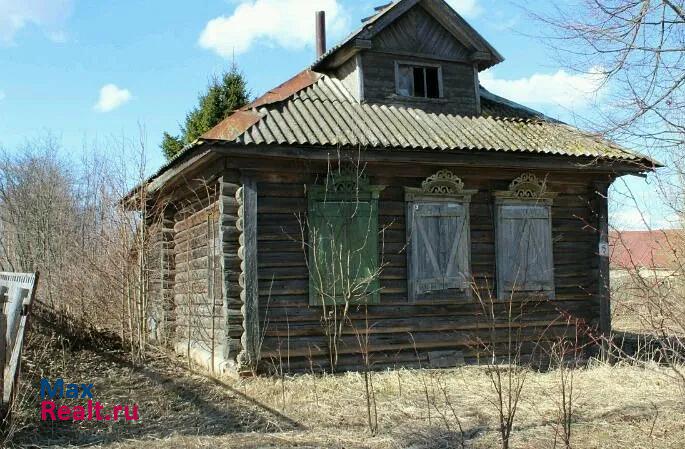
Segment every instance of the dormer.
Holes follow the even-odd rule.
[[[456,12],[443,0],[398,0],[377,8],[376,14],[363,21],[363,26],[344,41],[320,57],[312,68],[339,78],[358,102],[374,103],[419,108],[427,111],[465,115],[476,115],[480,113],[479,72],[503,61],[502,56]]]

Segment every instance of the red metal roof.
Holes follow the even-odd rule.
[[[315,83],[322,75],[307,69],[295,75],[294,77],[268,92],[251,103],[246,105],[223,120],[213,128],[202,135],[200,139],[233,140],[261,120],[261,116],[256,110],[257,108],[288,99],[298,92]]]
[[[653,230],[651,231],[612,231],[609,236],[610,252],[610,263],[612,268],[623,269],[641,268],[660,269],[672,268],[685,253],[685,232],[681,230]]]

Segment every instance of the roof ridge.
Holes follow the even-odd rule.
[[[479,89],[481,97],[487,100],[504,105],[508,107],[526,112],[544,121],[557,124],[565,124],[564,122],[549,116],[541,112],[506,98],[498,95],[491,92],[481,84],[479,84]]]

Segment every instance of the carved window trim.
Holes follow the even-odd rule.
[[[549,236],[549,242],[551,267],[548,267],[551,274],[551,289],[542,291],[538,294],[554,300],[555,294],[554,276],[555,260],[553,249],[554,238],[552,228],[552,204],[558,193],[549,191],[547,187],[547,177],[541,179],[533,173],[525,172],[513,180],[506,191],[494,191],[495,203],[495,249],[496,263],[497,297],[503,300],[509,291],[505,287],[504,271],[502,265],[510,262],[503,255],[502,229],[500,229],[503,211],[503,206],[529,206],[535,208],[544,208],[548,214],[546,231]]]
[[[542,179],[530,172],[526,172],[513,180],[509,185],[508,190],[502,191],[496,191],[494,194],[497,204],[504,200],[525,203],[538,202],[546,204],[551,204],[558,193],[547,191],[547,178]]]
[[[414,288],[418,278],[417,253],[418,238],[415,231],[415,213],[420,204],[455,204],[461,206],[464,212],[464,220],[462,232],[463,240],[457,251],[464,251],[465,255],[459,254],[455,257],[464,260],[464,266],[460,267],[465,276],[471,277],[470,207],[471,198],[478,190],[465,190],[463,180],[447,169],[442,169],[425,179],[419,188],[405,186],[407,249],[407,270],[408,298],[410,303],[418,303],[436,294],[436,299],[428,299],[432,302],[451,302],[455,300],[451,296],[459,296],[461,291],[462,297],[467,300],[472,297],[470,285],[464,288],[437,290],[431,293],[420,293]],[[442,298],[445,292],[454,291],[453,295],[447,292],[447,297]]]

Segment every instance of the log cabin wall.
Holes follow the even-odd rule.
[[[452,172],[464,181],[465,188],[479,191],[472,197],[470,208],[471,266],[478,292],[470,300],[458,299],[436,303],[413,304],[408,300],[405,221],[405,187],[417,187],[428,177],[445,166],[388,166],[369,164],[366,170],[372,184],[388,186],[381,192],[379,204],[379,250],[382,265],[380,304],[351,308],[350,317],[353,325],[346,325],[338,353],[337,370],[355,370],[363,367],[358,336],[360,329],[368,329],[371,360],[375,369],[397,366],[441,366],[442,361],[462,358],[467,363],[476,363],[480,354],[477,338],[489,339],[489,331],[479,297],[486,302],[496,294],[494,211],[493,191],[507,189],[510,182],[521,174],[522,170],[451,168]],[[306,185],[325,178],[325,169],[312,169],[311,174],[289,172],[265,166],[256,176],[258,196],[258,257],[260,322],[263,341],[261,352],[263,369],[294,371],[330,369],[328,346],[321,319],[321,306],[310,306],[308,299],[308,272],[302,238],[307,211]],[[525,341],[525,356],[532,356],[537,341],[570,332],[560,313],[569,313],[590,323],[595,323],[599,313],[597,273],[596,197],[591,176],[580,173],[536,172],[541,177],[547,177],[549,190],[558,193],[552,208],[553,241],[556,295],[554,300],[527,301],[519,304],[521,338]],[[500,341],[506,338],[506,311],[499,307],[496,312],[498,322],[495,337]]]
[[[150,336],[153,341],[163,346],[170,346],[174,333],[174,325],[175,321],[173,284],[174,280],[174,232],[173,211],[168,207],[163,212],[157,216],[154,222],[148,228],[149,235],[148,258],[149,275],[150,319]]]
[[[239,281],[241,270],[238,254],[240,232],[237,227],[238,213],[238,202],[235,195],[240,185],[240,175],[236,172],[226,171],[219,180],[219,195],[218,199],[220,214],[220,239],[222,246],[223,255],[221,259],[222,266],[223,298],[225,313],[225,343],[223,355],[225,360],[234,361],[242,349],[241,339],[243,332],[243,319],[241,310],[242,304]]]
[[[220,238],[220,220],[219,187],[215,182],[197,189],[184,198],[175,198],[174,203],[177,210],[174,216],[174,255],[175,275],[174,279],[175,345],[177,352],[187,354],[211,368],[223,360],[226,326],[226,317],[223,296],[223,249]]]

